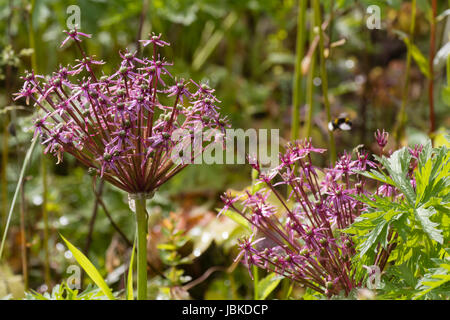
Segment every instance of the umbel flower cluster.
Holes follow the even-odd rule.
[[[322,170],[312,165],[311,153],[322,153],[326,150],[314,148],[308,140],[288,144],[286,153],[280,155],[280,166],[264,174],[258,165],[253,166],[259,174],[257,191],[236,196],[226,193],[222,198],[225,204],[223,210],[233,210],[245,218],[253,227],[254,232],[249,238],[241,240],[239,247],[241,251],[237,258],[244,258],[243,262],[249,267],[250,274],[252,265],[274,272],[321,293],[331,296],[344,292],[346,294],[359,285],[361,280],[357,280],[351,264],[351,258],[355,253],[354,244],[346,234],[339,231],[350,225],[363,210],[363,204],[350,196],[365,194],[364,185],[356,172],[376,165],[368,159],[368,154],[358,153],[357,159],[353,161],[350,154],[345,153],[336,163],[336,167],[326,170]],[[282,190],[288,191],[286,199],[282,195]]]
[[[214,95],[214,91],[208,85],[174,78],[167,69],[170,64],[158,53],[158,48],[170,45],[161,39],[161,35],[151,35],[149,40],[141,40],[143,47],[151,45],[153,55],[149,58],[138,58],[136,52],[119,52],[122,61],[113,74],[98,76],[100,66],[105,62],[96,60],[94,56],[87,56],[81,45],[81,37],[91,37],[76,30],[66,31],[67,36],[62,45],[73,39],[83,57],[73,65],[62,67],[49,78],[29,73],[23,78],[25,83],[15,99],[26,98],[27,104],[31,100],[44,111],[43,116],[35,120],[35,137],[39,134],[45,147],[45,152],[53,153],[61,162],[64,152],[68,152],[89,168],[90,173],[100,176],[117,187],[131,194],[150,194],[185,167],[186,163],[175,163],[170,159],[176,143],[172,138],[172,133],[178,129],[193,132],[195,124],[201,124],[202,128],[223,130],[227,123],[226,119],[221,118],[216,105],[219,101]]]

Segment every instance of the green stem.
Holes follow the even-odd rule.
[[[447,86],[449,86],[450,88],[450,53],[447,57],[446,71],[447,79]]]
[[[43,186],[43,190],[42,195],[43,199],[42,206],[42,217],[44,224],[44,232],[43,236],[44,248],[44,253],[45,257],[44,262],[44,276],[45,282],[48,288],[50,288],[50,268],[49,249],[48,245],[49,239],[49,227],[47,205],[48,184],[47,175],[47,170],[46,157],[42,151],[41,158],[42,182]]]
[[[42,186],[42,200],[43,198],[42,207],[42,216],[44,227],[43,237],[44,255],[44,275],[45,283],[49,289],[51,284],[50,277],[50,264],[48,243],[49,241],[49,229],[48,216],[47,205],[48,183],[47,175],[48,175],[46,160],[45,154],[42,148],[41,157],[41,164]],[[32,68],[35,73],[39,72],[38,68],[35,36],[35,32],[33,26],[33,15],[35,7],[35,0],[30,0],[30,9],[28,19],[29,43],[29,47],[34,50],[31,56],[31,60]]]
[[[8,195],[7,176],[6,176],[8,160],[9,150],[9,142],[8,140],[9,136],[9,132],[8,128],[10,123],[9,116],[8,114],[5,114],[4,119],[4,126],[2,144],[3,148],[2,153],[1,174],[2,202],[2,217],[1,222],[3,226],[6,221],[8,212]]]
[[[31,56],[31,61],[32,67],[34,72],[38,72],[37,67],[37,55],[35,41],[35,35],[33,25],[33,19],[32,19],[35,6],[35,0],[31,0],[30,3],[30,8],[28,21],[29,41],[30,48],[34,50]]]
[[[299,0],[299,10],[297,22],[296,56],[295,73],[294,77],[293,90],[293,105],[292,109],[291,130],[291,139],[294,140],[298,139],[299,135],[300,109],[302,103],[304,99],[304,96],[302,88],[302,83],[303,77],[301,69],[301,63],[304,56],[304,52],[306,27],[306,6],[307,0]]]
[[[21,248],[22,270],[24,286],[25,291],[28,291],[29,287],[29,281],[28,258],[27,247],[26,224],[26,210],[25,205],[26,207],[25,198],[25,180],[22,180],[20,190],[21,199],[20,206],[20,224]]]
[[[147,237],[148,225],[147,220],[146,201],[145,197],[140,197],[135,200],[135,209],[137,229],[137,268],[138,300],[147,300]]]
[[[430,22],[430,41],[429,62],[429,66],[430,78],[428,84],[429,107],[430,127],[430,134],[434,133],[435,129],[435,123],[434,100],[434,65],[433,63],[435,54],[436,34],[436,26],[437,4],[437,0],[432,0],[432,8]]]
[[[314,106],[314,85],[313,81],[315,75],[316,55],[314,51],[311,56],[311,59],[310,63],[308,76],[307,81],[307,87],[306,98],[308,110],[307,111],[307,116],[305,130],[305,137],[311,137],[312,126],[312,122]],[[310,32],[310,43],[314,42],[313,41],[315,36],[313,27],[311,27]],[[313,14],[311,17],[311,21],[313,21]]]
[[[324,102],[325,109],[327,118],[327,122],[331,121],[330,101],[328,95],[328,82],[326,66],[326,61],[324,53],[324,40],[323,31],[321,27],[322,23],[320,5],[319,0],[313,0],[314,11],[315,21],[315,28],[319,35],[319,48],[320,66],[320,70],[322,85],[322,90]],[[331,165],[333,166],[336,160],[336,150],[334,136],[333,131],[328,130],[329,136],[329,149]]]
[[[259,292],[258,288],[259,278],[258,267],[254,265],[252,267],[253,271],[252,269],[254,280],[254,300],[259,300]]]
[[[412,0],[411,22],[410,27],[409,34],[410,32],[409,39],[409,44],[407,53],[406,68],[402,100],[401,108],[397,119],[397,123],[395,127],[394,136],[398,145],[399,143],[404,131],[404,127],[406,120],[406,107],[408,95],[409,87],[409,78],[412,59],[412,50],[411,50],[413,43],[413,39],[415,27],[416,13],[416,0]]]

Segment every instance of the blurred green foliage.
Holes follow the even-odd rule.
[[[289,137],[293,73],[295,60],[297,0],[153,0],[133,1],[81,0],[76,2],[63,0],[0,0],[0,128],[3,154],[8,151],[8,164],[3,159],[2,184],[7,189],[2,194],[3,208],[8,208],[15,187],[21,164],[31,139],[33,108],[24,106],[22,101],[12,101],[11,94],[21,87],[20,74],[32,68],[34,54],[37,73],[49,74],[60,64],[64,65],[78,58],[75,46],[59,47],[69,16],[67,8],[74,3],[80,7],[82,31],[93,35],[93,39],[84,42],[88,52],[106,61],[103,71],[108,73],[120,63],[118,51],[127,48],[149,55],[148,51],[138,47],[137,39],[146,38],[150,32],[161,33],[172,46],[164,48],[164,55],[175,64],[170,71],[183,77],[210,83],[220,100],[223,114],[228,115],[234,128],[279,128],[284,139]],[[410,15],[409,1],[393,0],[338,0],[322,2],[326,18],[333,8],[334,16],[326,45],[345,38],[345,43],[331,48],[327,63],[332,111],[334,117],[344,112],[351,116],[354,126],[352,133],[338,132],[336,138],[338,153],[364,143],[367,149],[373,149],[373,131],[377,128],[392,129],[400,106],[407,47],[396,31],[408,32]],[[68,277],[64,270],[74,261],[63,256],[65,249],[56,231],[61,232],[78,247],[84,247],[95,202],[91,179],[84,168],[67,154],[63,163],[56,165],[52,158],[49,162],[49,187],[46,207],[50,216],[51,237],[49,241],[53,285]],[[184,213],[207,202],[205,212],[221,206],[217,196],[227,188],[242,189],[251,183],[250,167],[234,165],[194,165],[185,170],[162,189],[149,205],[156,224],[171,212]],[[34,153],[25,184],[25,202],[31,288],[38,289],[43,284],[42,219],[42,183],[38,152]],[[427,80],[417,64],[413,63],[408,96],[406,137],[401,144],[424,142],[428,133],[426,88]],[[240,266],[232,273],[216,272],[190,293],[195,297],[222,299],[251,298],[252,285],[245,269]],[[117,234],[103,210],[99,209],[88,256],[96,266],[105,266],[104,273],[111,273],[126,260],[117,264],[107,261],[117,259],[108,252],[120,251],[112,240]],[[220,262],[224,267],[231,265],[235,255],[234,240],[245,231],[234,226],[227,231],[230,236],[224,243],[208,242],[208,248],[202,248],[202,257],[192,258],[193,266],[185,271],[199,277],[211,266]],[[134,222],[130,215],[126,195],[106,184],[102,196],[110,214],[130,240],[134,237]],[[414,45],[426,60],[429,43],[430,1],[419,0]],[[314,120],[312,135],[315,146],[326,147],[327,132],[321,94],[317,87],[315,91]],[[14,215],[8,242],[7,261],[15,273],[20,273],[19,217]],[[450,126],[449,107],[445,102],[446,94],[436,96],[436,116],[439,128],[444,131]],[[381,10],[382,30],[368,30],[366,26],[366,7],[377,4]],[[442,65],[435,72],[436,92],[446,92],[445,69]],[[445,34],[447,18],[438,24],[438,51],[449,41]],[[33,296],[37,298],[54,298],[66,289],[61,285],[49,296]],[[439,1],[439,14],[449,7],[447,1]],[[67,297],[80,297],[78,293],[67,291]],[[305,118],[306,110],[301,108],[301,119]],[[156,287],[163,283],[155,277]]]

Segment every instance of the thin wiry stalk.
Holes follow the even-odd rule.
[[[129,247],[132,247],[133,243],[129,240],[125,234],[115,222],[112,218],[112,217],[102,199],[100,194],[98,193],[94,190],[95,196],[96,196],[96,200],[101,206],[104,212],[112,226],[119,234],[125,242]]]
[[[292,108],[291,131],[291,140],[297,140],[299,136],[300,109],[304,99],[303,86],[302,87],[303,80],[303,76],[301,68],[301,64],[304,54],[306,27],[307,22],[306,19],[306,8],[307,0],[299,0],[299,10],[297,22],[296,56],[295,72],[293,84],[293,104]]]
[[[432,13],[430,23],[430,44],[429,61],[429,65],[430,77],[428,86],[429,104],[430,129],[430,133],[433,133],[435,130],[435,125],[434,102],[434,67],[433,62],[435,53],[436,27],[437,4],[437,0],[432,0]]]
[[[92,213],[91,218],[89,222],[89,227],[88,234],[86,240],[84,252],[87,256],[91,245],[93,232],[99,206],[99,199],[101,198],[103,191],[104,181],[100,180],[98,187],[99,188],[96,188],[95,181],[97,179],[93,179],[92,184],[93,191],[96,197],[95,198],[94,206],[92,210]]]
[[[96,199],[98,203],[102,208],[105,214],[111,225],[120,236],[127,245],[129,247],[133,247],[133,243],[125,234],[113,219],[103,200],[102,199],[101,195],[98,190],[96,190],[94,183],[93,186],[93,191],[95,195]],[[147,257],[147,265],[150,269],[151,271],[165,279],[167,277],[153,266],[150,260],[150,257]],[[86,252],[89,250],[85,250]],[[101,182],[103,181],[102,179]]]
[[[320,4],[318,0],[313,0],[314,13],[315,19],[315,29],[319,35],[319,48],[320,66],[320,70],[322,85],[322,90],[325,109],[327,118],[327,122],[331,121],[330,101],[328,95],[328,80],[326,66],[326,61],[324,53],[324,40],[323,31],[321,27],[322,22],[321,15]],[[336,150],[334,136],[333,131],[328,130],[329,134],[329,149],[331,166],[335,163],[336,159]]]
[[[401,108],[397,118],[397,121],[394,133],[394,135],[397,145],[399,142],[404,133],[404,128],[406,120],[406,106],[408,98],[410,77],[410,72],[412,57],[412,52],[409,48],[407,52],[406,69],[405,76]],[[411,17],[411,21],[409,33],[410,33],[410,44],[413,44],[415,26],[416,12],[416,0],[412,0]]]

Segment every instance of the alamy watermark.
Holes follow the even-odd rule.
[[[68,15],[68,17],[66,21],[67,28],[72,29],[80,29],[81,27],[81,11],[79,6],[75,5],[71,5],[67,7],[66,12]]]
[[[71,265],[67,267],[66,273],[70,274],[66,281],[68,287],[73,290],[77,289],[77,290],[81,289],[81,270],[79,266],[75,265]]]
[[[216,129],[212,129],[204,130],[200,121],[194,125],[193,131],[181,128],[174,130],[171,136],[171,141],[175,143],[171,156],[171,160],[177,164],[245,164],[247,159],[250,164],[259,163],[262,168],[271,169],[279,165],[279,129],[255,129],[251,128],[244,131],[243,129],[227,129],[223,131]]]
[[[371,30],[376,29],[381,29],[381,9],[379,6],[375,5],[370,5],[367,9],[366,11],[369,16],[366,21],[366,24],[367,28]]]
[[[380,266],[375,265],[369,266],[364,265],[363,267],[366,268],[367,271],[369,275],[367,281],[367,288],[371,290],[376,289],[380,289],[384,286],[383,285],[381,281],[381,271],[379,267]]]

